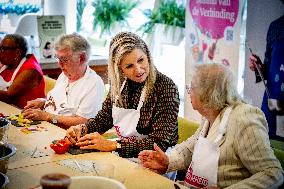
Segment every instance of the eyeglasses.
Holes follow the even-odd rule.
[[[73,57],[69,58],[71,57],[67,57],[61,56],[62,57],[55,55],[55,57],[56,61],[64,63],[64,64],[66,63]]]
[[[6,52],[4,51],[14,50],[18,48],[19,47],[9,47],[1,46],[0,48],[0,52]]]
[[[192,84],[186,84],[185,87],[188,94],[190,94],[193,88]]]

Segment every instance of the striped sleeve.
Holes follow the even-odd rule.
[[[86,125],[88,129],[88,133],[98,132],[99,133],[103,133],[113,127],[112,111],[112,107],[110,95],[108,93],[108,95],[102,106],[102,108],[98,113],[95,118],[90,118],[86,124]]]
[[[241,111],[236,115],[237,119],[237,126],[235,138],[235,148],[241,162],[251,175],[247,178],[240,181],[233,185],[228,183],[225,185],[232,185],[228,187],[226,188],[230,189],[245,188],[250,189],[263,188],[276,188],[283,180],[281,165],[274,155],[274,154],[270,146],[269,140],[267,132],[267,124],[264,117],[262,112],[256,107],[250,106]],[[235,182],[232,180],[227,178],[224,180]],[[231,164],[228,161],[227,164]]]

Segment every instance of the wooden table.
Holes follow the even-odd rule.
[[[142,167],[137,164],[109,152],[98,152],[76,155],[72,155],[68,153],[61,155],[54,154],[54,152],[48,147],[52,140],[62,138],[65,134],[66,131],[56,126],[46,122],[40,124],[48,130],[29,134],[25,134],[16,127],[11,125],[8,133],[9,137],[8,141],[17,147],[17,152],[9,161],[7,175],[9,178],[10,182],[7,186],[8,189],[27,188],[39,185],[39,181],[42,176],[49,173],[63,173],[69,176],[93,175],[93,172],[85,173],[77,169],[72,169],[66,166],[62,165],[62,161],[74,161],[74,159],[81,161],[104,162],[104,163],[113,164],[115,168],[114,173],[114,179],[126,181],[124,183],[128,189],[174,189],[174,182],[171,181],[162,176]],[[6,115],[17,114],[21,111],[16,108],[0,101],[0,112]],[[35,158],[31,157],[31,152],[35,149],[36,145],[38,151],[42,152],[48,156],[39,157]],[[182,188],[186,187],[180,186]]]

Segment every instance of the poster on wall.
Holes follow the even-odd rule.
[[[46,59],[50,58],[54,58],[54,43],[58,36],[59,36],[66,33],[65,22],[65,17],[63,16],[40,16],[37,18],[38,28],[39,44],[40,54],[40,58],[46,58]]]
[[[237,77],[238,76],[239,68],[239,56],[240,52],[241,30],[243,22],[242,17],[244,10],[245,0],[188,0],[186,11],[186,53],[186,68],[185,66],[186,74],[185,81],[190,82],[192,78],[191,68],[193,68],[194,64],[211,63],[220,63],[231,67]],[[185,116],[190,115],[193,110],[189,112],[187,107],[190,107],[190,103],[188,100],[185,104]]]

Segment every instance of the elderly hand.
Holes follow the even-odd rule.
[[[76,144],[79,139],[80,139],[82,131],[82,126],[83,128],[84,124],[78,124],[80,125],[72,126],[68,129],[67,130],[65,138],[65,140],[68,144],[72,144],[72,145]]]
[[[86,135],[80,138],[76,145],[80,146],[80,149],[95,149],[100,151],[104,151],[108,152],[116,150],[116,141],[111,141],[106,139],[98,133],[96,132],[94,133],[86,134]]]
[[[41,109],[43,108],[45,103],[45,99],[41,98],[36,98],[38,99],[32,100],[27,102],[27,104],[24,108],[24,110],[29,109]]]
[[[261,67],[262,63],[260,59],[257,55],[253,54],[249,57],[249,68],[253,71],[257,70],[256,69],[256,66],[259,65],[260,69],[262,67],[262,65]]]
[[[156,170],[160,173],[162,174],[166,172],[169,164],[169,160],[166,154],[158,147],[156,143],[154,145],[154,150],[156,151],[149,150],[145,150],[141,152],[140,152],[138,157],[144,167],[145,167]]]
[[[22,113],[25,118],[32,120],[45,120],[45,121],[49,120],[50,116],[50,114],[40,109],[27,109],[22,112]]]

